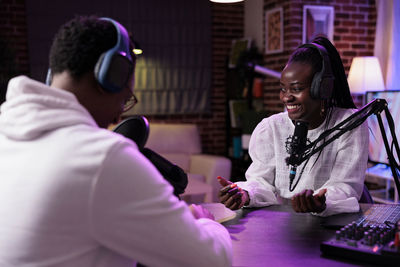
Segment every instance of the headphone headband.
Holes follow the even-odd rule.
[[[98,19],[102,20],[109,21],[114,25],[117,32],[117,42],[116,44],[110,51],[118,52],[119,53],[130,60],[132,63],[132,58],[130,49],[129,48],[130,42],[129,35],[127,31],[124,26],[123,26],[118,22],[110,18],[104,17]]]
[[[307,43],[309,44],[304,44],[298,47],[301,48],[311,48],[316,49],[321,56],[322,60],[322,67],[320,71],[314,74],[313,81],[312,79],[311,89],[310,93],[312,98],[317,99],[329,99],[332,97],[334,77],[328,53],[326,49],[321,45],[314,43]]]

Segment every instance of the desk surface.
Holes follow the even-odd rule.
[[[335,266],[365,266],[363,263],[350,261],[342,259],[334,259],[321,256],[320,247],[320,243],[329,239],[334,236],[335,230],[325,228],[320,225],[321,218],[310,214],[299,213],[295,213],[290,206],[284,205],[272,206],[259,209],[243,209],[236,211],[237,215],[235,219],[223,223],[231,235],[233,247],[233,266],[277,266],[281,267],[290,266],[320,266],[324,267]]]

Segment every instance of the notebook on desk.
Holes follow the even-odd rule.
[[[361,204],[361,208],[359,212],[355,213],[349,213],[339,214],[327,217],[321,219],[321,225],[326,228],[339,229],[355,221],[358,224],[368,225],[372,224],[376,225],[388,223],[392,223],[394,224],[400,220],[400,204]]]
[[[236,217],[236,213],[233,211],[225,207],[223,204],[219,203],[201,203],[200,205],[205,208],[212,214],[213,214],[215,221],[219,222],[220,223],[230,220]]]

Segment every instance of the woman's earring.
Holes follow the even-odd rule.
[[[320,115],[321,117],[325,117],[325,101],[323,100],[321,100],[321,106]]]

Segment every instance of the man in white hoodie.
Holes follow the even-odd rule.
[[[136,101],[133,94],[135,56],[131,52],[133,47],[124,27],[110,19],[91,17],[77,17],[61,27],[54,40],[50,53],[50,65],[49,86],[22,76],[14,78],[9,83],[6,102],[1,106],[0,125],[0,266],[85,266],[133,266],[136,261],[148,266],[230,266],[232,250],[229,234],[223,226],[211,219],[212,215],[197,206],[192,209],[173,195],[173,190],[156,169],[138,150],[135,143],[104,128],[118,121],[122,112],[132,107]]]

